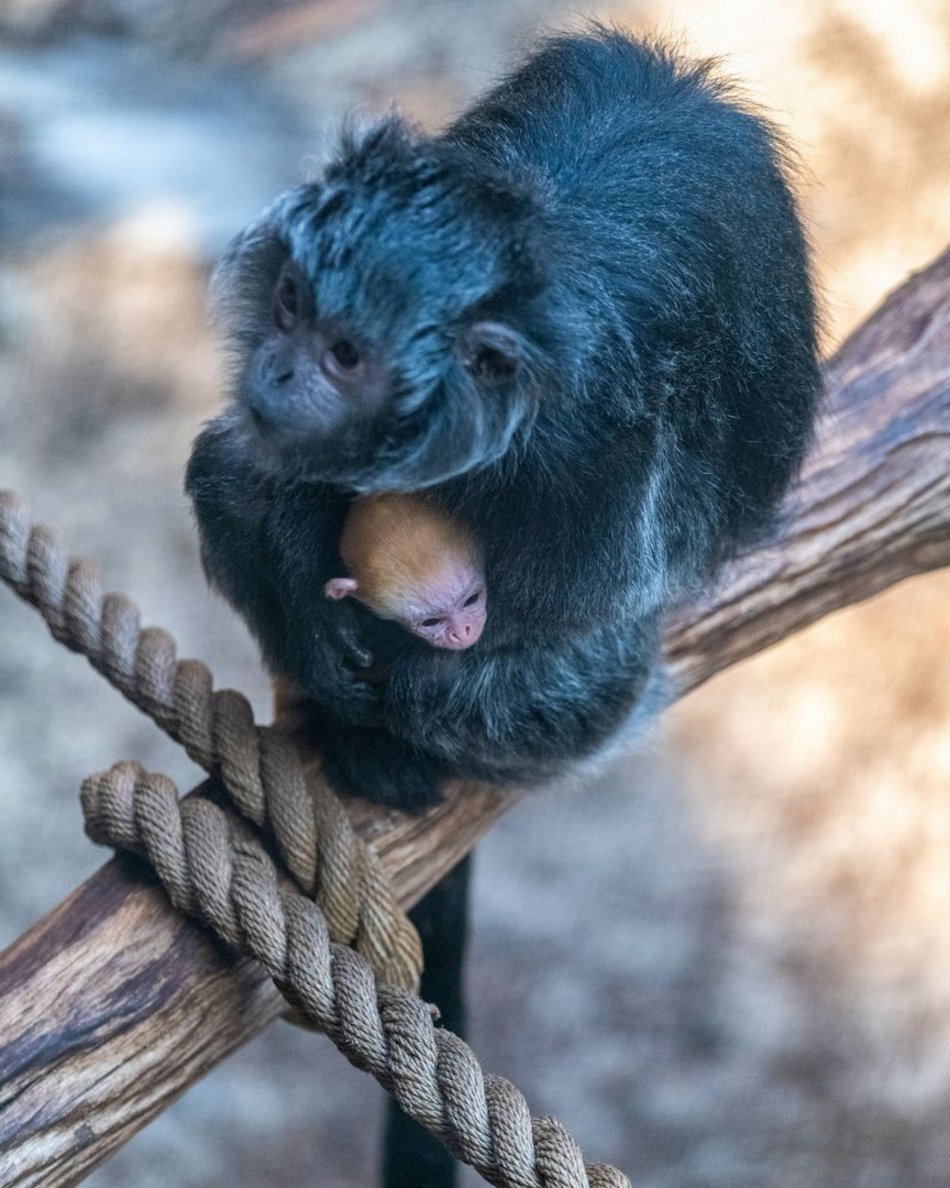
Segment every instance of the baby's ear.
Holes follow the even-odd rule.
[[[340,600],[354,594],[358,588],[358,584],[357,579],[344,577],[330,579],[325,585],[324,590],[326,597],[336,600]]]

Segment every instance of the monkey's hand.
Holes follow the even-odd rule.
[[[363,641],[363,629],[351,602],[339,602],[333,606],[324,608],[319,632],[324,636],[327,646],[336,652],[338,665],[346,675],[362,676],[373,665],[375,657]]]
[[[305,623],[300,623],[295,634],[301,641],[306,640],[305,646],[285,650],[283,668],[310,698],[348,722],[367,726],[382,722],[382,706],[380,685],[369,678],[375,657],[363,641],[362,625],[353,604],[347,602],[326,604]]]

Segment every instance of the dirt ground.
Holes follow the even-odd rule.
[[[487,1068],[514,1079],[537,1113],[554,1112],[594,1159],[617,1163],[643,1188],[945,1188],[950,1171],[950,573],[919,579],[821,624],[717,680],[674,709],[638,754],[617,763],[592,787],[542,795],[517,807],[479,849],[470,968],[473,1046]],[[72,549],[98,556],[110,587],[127,591],[178,637],[181,654],[201,656],[266,714],[267,684],[243,627],[205,588],[180,477],[192,435],[220,401],[219,367],[203,298],[209,269],[225,241],[278,190],[314,172],[345,111],[380,111],[391,101],[432,127],[486,83],[539,28],[578,21],[575,7],[552,0],[318,0],[293,6],[242,0],[8,0],[0,9],[0,485],[20,488],[38,515],[61,525]],[[674,32],[699,54],[721,54],[790,132],[803,158],[801,188],[825,298],[828,350],[894,286],[944,248],[950,211],[950,10],[942,0],[722,0],[592,6],[604,19]],[[347,1188],[372,1184],[383,1095],[320,1038],[277,1025],[212,1073],[87,1180],[94,1188],[295,1185]],[[79,660],[52,644],[35,615],[0,589],[0,945],[10,942],[104,860],[83,836],[76,793],[82,776],[119,758],[136,758],[188,785],[199,773]]]

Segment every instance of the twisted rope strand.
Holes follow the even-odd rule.
[[[276,868],[263,846],[240,819],[203,799],[180,801],[174,784],[167,777],[146,773],[139,765],[124,763],[86,780],[81,793],[87,831],[94,841],[143,853],[156,869],[174,907],[203,921],[230,944],[258,959],[290,1003],[312,1024],[325,1032],[354,1065],[372,1074],[411,1116],[490,1183],[505,1188],[630,1188],[630,1181],[612,1166],[584,1163],[576,1141],[552,1118],[532,1118],[523,1095],[503,1077],[484,1076],[472,1051],[459,1037],[434,1026],[431,1009],[418,997],[397,986],[375,986],[371,965],[352,949],[332,942],[321,909],[299,892],[280,891]]]
[[[218,772],[243,818],[274,833],[284,863],[305,894],[279,892],[277,871],[257,837],[240,818],[200,799],[180,802],[174,783],[126,763],[84,782],[83,801],[89,835],[95,840],[146,854],[177,908],[202,920],[230,944],[259,959],[287,999],[308,1021],[326,1032],[353,1064],[373,1074],[412,1116],[491,1183],[507,1188],[629,1188],[629,1180],[613,1167],[584,1163],[575,1141],[553,1118],[532,1118],[522,1094],[504,1078],[485,1076],[463,1040],[434,1026],[430,1008],[402,986],[416,987],[422,954],[416,932],[395,901],[377,855],[356,836],[339,802],[321,779],[309,785],[296,749],[276,730],[256,726],[247,699],[232,690],[215,691],[209,669],[196,660],[178,661],[172,636],[158,628],[142,629],[136,604],[121,594],[104,594],[97,568],[85,558],[68,558],[55,530],[31,523],[25,504],[13,493],[0,491],[0,578],[41,612],[55,638],[79,653],[210,772]]]
[[[41,613],[55,639],[86,657],[102,675],[185,749],[191,758],[209,772],[219,774],[240,813],[254,824],[273,833],[284,862],[301,889],[319,904],[334,940],[353,945],[370,961],[382,981],[416,989],[423,956],[417,932],[395,899],[376,852],[359,839],[336,797],[319,776],[308,780],[293,744],[276,729],[256,726],[248,700],[234,690],[214,690],[210,670],[198,660],[177,660],[173,637],[158,627],[142,629],[136,603],[119,593],[104,594],[97,567],[87,558],[67,557],[57,532],[46,525],[33,525],[24,501],[14,492],[0,491],[0,578]]]

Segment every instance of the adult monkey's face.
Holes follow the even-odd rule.
[[[390,119],[358,140],[348,138],[321,184],[306,185],[282,197],[231,246],[215,277],[218,303],[237,353],[234,397],[249,431],[259,439],[261,456],[281,473],[336,483],[361,493],[426,487],[498,460],[533,420],[546,354],[528,328],[542,285],[527,248],[534,208],[526,192],[468,177],[444,143],[412,138],[401,123]]]

